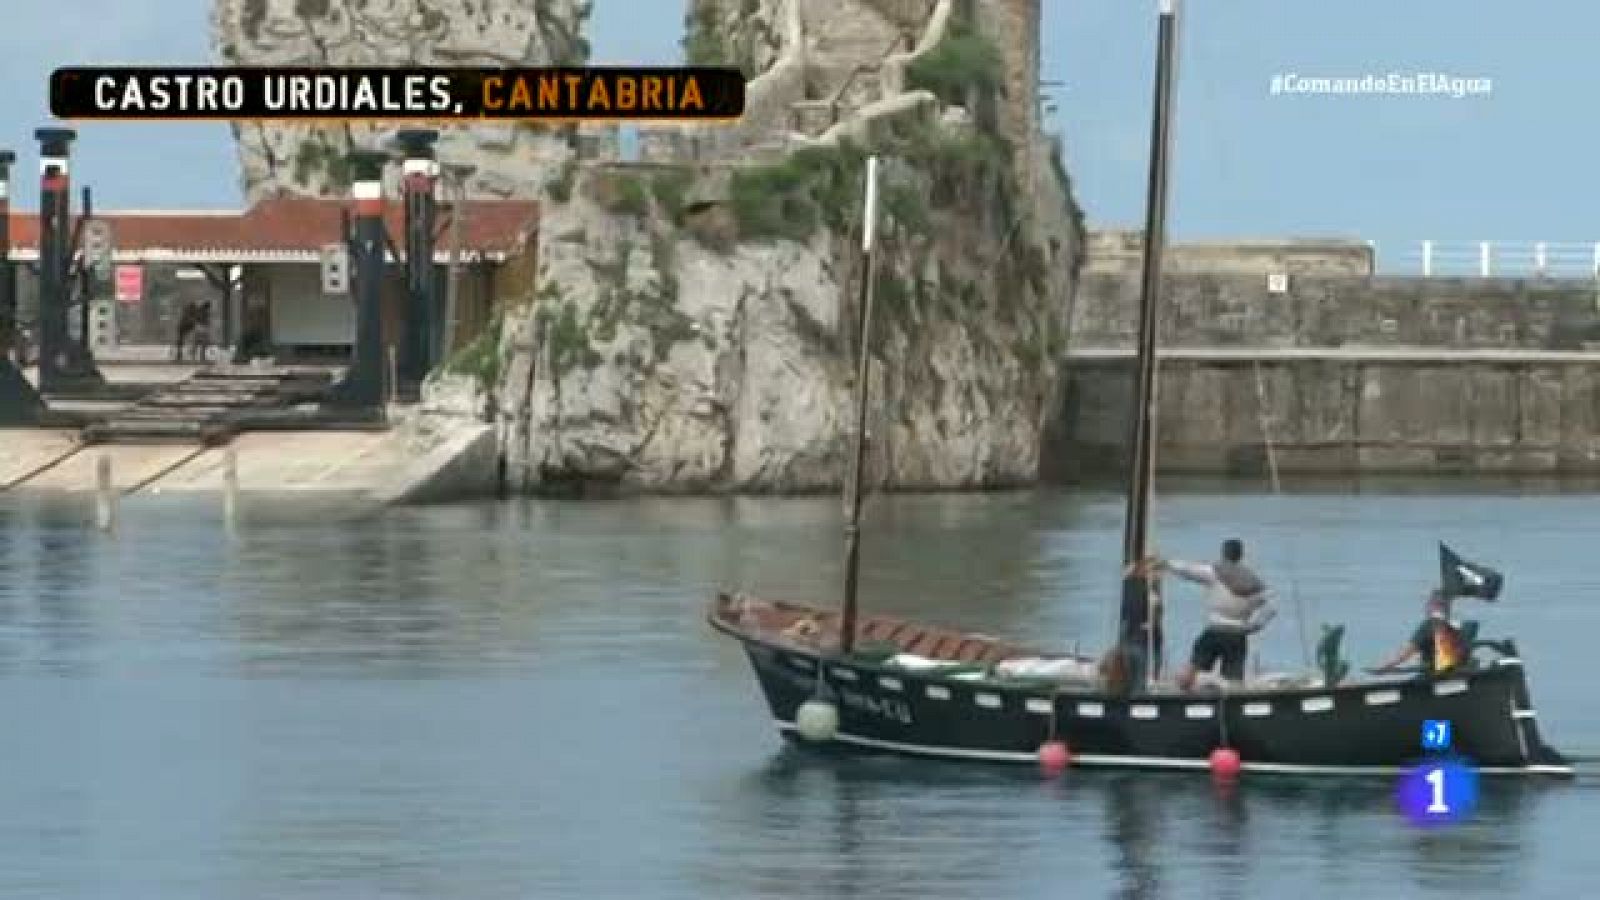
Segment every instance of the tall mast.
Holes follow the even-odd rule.
[[[860,522],[865,464],[871,317],[874,275],[873,256],[877,195],[877,156],[867,159],[866,193],[863,213],[862,248],[863,258],[858,316],[858,371],[856,383],[857,408],[849,498],[849,516],[846,527],[846,560],[840,642],[840,653],[852,652],[855,641],[860,542]]]
[[[1124,565],[1144,559],[1148,554],[1149,519],[1154,476],[1156,349],[1161,268],[1167,201],[1167,158],[1170,144],[1173,74],[1176,37],[1176,0],[1160,0],[1153,117],[1141,280],[1137,353],[1137,371],[1124,542]],[[1137,578],[1138,591],[1147,591],[1147,582]]]

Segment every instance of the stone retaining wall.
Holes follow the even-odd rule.
[[[1263,238],[1169,243],[1162,258],[1163,271],[1167,273],[1197,272],[1265,275],[1269,272],[1330,277],[1367,277],[1375,272],[1375,255],[1371,244],[1361,240],[1329,238]],[[1134,230],[1100,230],[1089,232],[1086,271],[1114,273],[1136,278],[1142,262],[1142,232]]]
[[[1160,339],[1163,346],[1277,346],[1332,347],[1359,345],[1566,350],[1600,338],[1600,286],[1591,280],[1289,277],[1286,291],[1276,294],[1265,273],[1177,272],[1165,278]],[[1082,273],[1072,317],[1071,348],[1131,346],[1135,334],[1139,284],[1136,276],[1092,271]]]
[[[1160,472],[1265,477],[1269,436],[1282,474],[1441,474],[1594,475],[1600,470],[1600,358],[1455,359],[1436,355],[1426,358],[1183,359],[1163,362],[1158,394]],[[1059,480],[1122,475],[1126,457],[1134,372],[1131,358],[1069,361],[1065,369],[1060,436],[1044,455],[1046,479]]]

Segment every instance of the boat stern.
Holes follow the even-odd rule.
[[[1536,709],[1533,704],[1525,670],[1513,641],[1504,641],[1506,652],[1491,664],[1498,669],[1510,670],[1508,714],[1525,765],[1529,771],[1567,777],[1575,775],[1571,761],[1545,741],[1538,725]]]

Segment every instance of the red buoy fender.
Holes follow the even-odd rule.
[[[1210,753],[1209,763],[1210,769],[1213,775],[1220,778],[1232,778],[1238,775],[1242,767],[1242,761],[1237,751],[1228,747],[1218,747]]]
[[[1050,773],[1057,773],[1068,767],[1071,762],[1071,753],[1066,743],[1058,740],[1052,740],[1041,745],[1038,751],[1038,757],[1041,768]]]

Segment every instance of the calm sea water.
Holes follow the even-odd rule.
[[[770,725],[742,654],[703,625],[708,593],[727,584],[823,603],[836,596],[841,545],[838,499],[691,499],[489,504],[404,510],[369,519],[341,519],[337,509],[259,510],[232,535],[209,504],[157,496],[128,503],[113,537],[92,531],[88,505],[0,498],[0,896],[39,898],[601,898],[1336,897],[1587,896],[1600,870],[1591,838],[1600,810],[1595,778],[1554,785],[1488,781],[1477,819],[1446,833],[1415,832],[1393,810],[1387,781],[1252,777],[1222,796],[1203,777],[1075,771],[1049,782],[1028,767],[999,769],[885,758],[832,761],[785,749]],[[1264,642],[1270,667],[1298,665],[1297,617],[1346,623],[1351,661],[1366,665],[1402,642],[1437,571],[1436,539],[1509,573],[1505,599],[1477,612],[1487,634],[1515,633],[1528,660],[1541,724],[1558,748],[1600,756],[1600,710],[1591,687],[1600,621],[1600,568],[1594,565],[1596,495],[1387,493],[1281,496],[1217,493],[1162,494],[1156,537],[1167,554],[1208,557],[1222,537],[1242,535],[1292,603]],[[870,607],[1042,642],[1097,646],[1110,627],[1122,512],[1118,497],[1043,493],[875,498],[869,508],[864,597]],[[1185,647],[1201,615],[1197,592],[1175,592],[1169,639]]]

